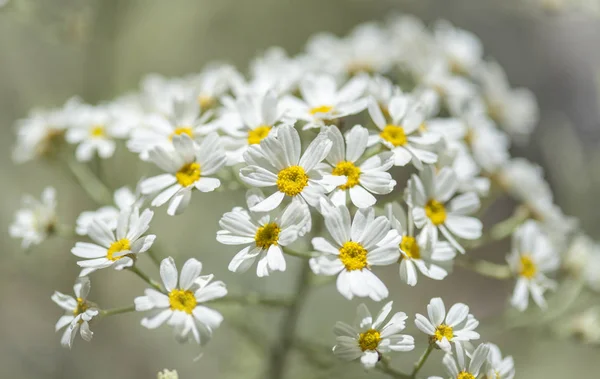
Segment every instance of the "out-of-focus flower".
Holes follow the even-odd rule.
[[[14,238],[22,239],[22,247],[27,248],[33,245],[39,244],[55,232],[57,227],[56,202],[56,190],[52,187],[46,187],[41,194],[41,199],[38,200],[29,195],[25,195],[22,200],[22,208],[16,212],[15,221],[10,225],[9,234]]]

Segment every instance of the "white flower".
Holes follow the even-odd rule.
[[[274,209],[280,204],[286,196],[303,201],[314,207],[319,206],[319,200],[325,196],[326,188],[322,185],[333,186],[340,185],[346,182],[346,177],[324,176],[317,170],[317,166],[328,154],[332,146],[332,142],[325,133],[319,133],[301,156],[300,136],[292,126],[285,125],[278,128],[276,136],[271,135],[266,138],[258,145],[251,145],[243,156],[248,166],[240,169],[240,178],[248,184],[257,187],[270,187],[277,186],[277,192],[250,208],[251,211],[264,212]]]
[[[145,289],[145,296],[135,298],[135,306],[137,311],[152,311],[152,316],[142,319],[141,325],[149,329],[154,329],[166,322],[174,328],[175,336],[178,341],[185,342],[191,338],[198,343],[206,343],[211,337],[214,330],[219,327],[223,319],[220,313],[203,305],[204,302],[224,297],[227,293],[225,285],[222,281],[211,282],[213,275],[200,276],[203,264],[195,259],[190,259],[184,264],[178,281],[178,270],[172,257],[162,260],[160,267],[160,275],[167,293],[161,293],[154,289]]]
[[[99,220],[94,220],[88,229],[88,235],[96,243],[77,242],[71,251],[75,256],[86,259],[76,263],[82,268],[80,276],[86,276],[99,269],[114,266],[115,269],[119,270],[132,266],[138,254],[145,252],[151,247],[155,239],[155,235],[144,235],[148,229],[154,213],[148,209],[144,210],[140,216],[138,207],[121,211],[115,233],[106,224]]]
[[[350,115],[358,113],[365,109],[367,105],[366,99],[362,97],[368,84],[367,76],[356,76],[349,80],[343,87],[339,88],[334,77],[326,74],[307,74],[300,83],[300,91],[302,96],[302,100],[294,97],[288,97],[285,102],[287,107],[290,109],[289,114],[290,116],[307,122],[303,129],[322,127],[328,121],[335,120]]]
[[[455,356],[449,353],[444,356],[443,361],[445,367],[448,374],[451,379],[475,379],[479,377],[482,372],[483,365],[486,363],[490,350],[489,345],[484,343],[479,345],[473,352],[471,355],[467,355],[464,350],[457,345],[457,350]],[[467,358],[469,358],[467,363]]]
[[[385,285],[371,270],[372,265],[388,265],[397,262],[400,254],[397,245],[392,242],[398,233],[390,230],[389,221],[383,216],[375,218],[373,208],[358,209],[351,224],[350,213],[345,205],[336,206],[322,199],[321,208],[327,230],[333,239],[333,244],[324,238],[318,237],[312,239],[313,248],[322,255],[310,259],[310,267],[316,275],[338,275],[337,282],[337,289],[345,297],[351,300],[354,296],[363,297],[369,297],[375,301],[379,301],[387,297],[389,293]]]
[[[33,245],[40,244],[54,232],[57,226],[56,205],[56,190],[52,187],[46,187],[41,194],[41,202],[29,195],[23,196],[22,203],[22,209],[19,209],[16,213],[14,222],[9,226],[9,233],[12,238],[18,238],[22,239],[22,247],[26,249]]]
[[[503,358],[500,350],[498,346],[491,343],[486,343],[489,347],[489,352],[487,364],[487,379],[513,379],[515,374],[514,361],[511,355],[510,356]]]
[[[258,258],[257,273],[259,277],[267,276],[273,271],[285,271],[286,263],[282,248],[292,243],[299,237],[305,234],[310,221],[310,213],[307,205],[298,201],[293,201],[281,214],[273,217],[269,214],[257,214],[238,207],[224,214],[218,224],[224,229],[217,232],[217,240],[223,244],[232,245],[247,245],[235,255],[229,265],[229,270],[235,272],[245,272]],[[247,191],[246,200],[249,208],[264,200],[264,196],[260,190],[255,189]]]
[[[436,23],[434,30],[434,36],[439,47],[447,60],[448,65],[453,73],[470,75],[482,60],[483,52],[483,47],[480,40],[472,33],[462,29],[454,27],[449,23],[445,21],[440,21]]]
[[[237,73],[236,69],[232,66],[227,64],[211,64],[204,69],[200,74],[189,76],[183,80],[188,82],[191,88],[193,88],[197,98],[197,103],[202,111],[205,112],[210,109],[215,108],[218,104],[219,98],[231,87],[231,77]]]
[[[438,228],[451,245],[461,253],[465,253],[464,249],[457,241],[454,236],[469,240],[474,240],[480,238],[482,233],[482,222],[476,218],[467,216],[477,210],[480,206],[480,201],[477,195],[472,192],[461,194],[450,200],[457,191],[458,183],[456,176],[452,169],[445,167],[435,174],[433,166],[427,166],[420,172],[419,176],[413,175],[409,183],[410,195],[410,201],[413,206],[412,213],[416,226],[423,229],[434,242],[438,240]]]
[[[165,369],[157,374],[157,379],[180,379],[176,370],[171,370]]]
[[[73,288],[74,290],[75,298],[71,296],[63,294],[57,291],[51,297],[54,302],[66,311],[65,315],[60,318],[55,327],[56,331],[66,327],[61,340],[62,346],[71,348],[78,330],[83,339],[89,342],[92,338],[93,334],[89,327],[89,321],[94,317],[98,315],[99,311],[93,303],[86,301],[90,290],[90,280],[86,277],[78,278]]]
[[[199,146],[186,134],[173,136],[173,142],[174,150],[167,150],[159,145],[150,151],[149,158],[166,173],[143,180],[140,184],[142,194],[148,195],[160,192],[154,198],[151,205],[157,207],[162,205],[170,200],[167,212],[170,216],[182,213],[190,202],[192,189],[195,188],[202,192],[211,192],[221,185],[220,179],[209,177],[223,167],[226,161],[225,153],[222,147],[218,135],[212,133],[202,140]]]
[[[506,258],[512,272],[518,277],[511,301],[513,306],[522,311],[526,309],[528,305],[529,293],[537,305],[542,308],[546,308],[546,302],[544,298],[544,292],[549,289],[554,289],[556,285],[555,281],[550,280],[546,275],[557,270],[560,264],[560,259],[548,237],[543,232],[535,221],[529,220],[517,229],[513,234],[512,247],[510,255]]]
[[[435,242],[424,233],[415,236],[411,212],[407,214],[399,203],[393,203],[385,204],[385,212],[390,222],[391,228],[398,232],[398,236],[394,242],[398,247],[401,253],[399,271],[401,280],[411,286],[417,285],[417,270],[422,274],[434,280],[441,280],[445,278],[452,266],[452,261],[455,256],[455,251],[449,243],[441,241]]]
[[[340,358],[348,361],[359,359],[365,368],[373,368],[379,360],[382,354],[390,352],[406,352],[414,349],[414,337],[398,333],[404,329],[407,316],[404,312],[396,312],[386,324],[385,322],[392,309],[393,302],[389,301],[382,309],[374,320],[366,306],[361,303],[357,309],[357,316],[353,327],[343,322],[336,322],[334,329],[336,336],[336,344],[333,349],[334,354]]]
[[[393,152],[396,166],[403,166],[412,161],[413,165],[421,170],[424,162],[430,164],[437,162],[437,154],[423,148],[423,146],[431,146],[439,140],[439,136],[432,133],[419,133],[419,129],[425,119],[425,107],[407,95],[393,97],[387,106],[390,122],[387,121],[380,107],[375,100],[370,101],[368,107],[369,113],[373,121],[380,130],[380,134],[371,136],[369,144],[381,143]]]
[[[595,345],[600,345],[600,308],[596,307],[592,307],[584,311],[571,316],[567,320],[559,322],[559,333],[564,336],[570,337],[574,337],[586,344]]]
[[[469,311],[469,307],[462,303],[454,304],[446,314],[444,303],[441,298],[433,298],[427,306],[428,318],[420,314],[416,314],[415,324],[419,330],[428,335],[431,343],[448,353],[451,352],[451,342],[455,345],[457,350],[463,351],[463,344],[468,341],[479,339],[480,335],[475,330],[479,323]]]
[[[102,207],[94,211],[83,211],[78,217],[76,221],[76,233],[80,235],[86,235],[93,220],[97,219],[103,222],[112,230],[116,229],[120,211],[130,209],[136,202],[136,195],[127,187],[118,188],[114,193],[113,198],[116,207],[111,205]]]
[[[394,162],[392,152],[385,152],[368,158],[358,165],[357,163],[362,157],[366,149],[369,134],[367,129],[359,125],[355,125],[346,135],[346,141],[337,127],[333,126],[329,128],[329,136],[333,143],[331,150],[326,159],[331,166],[323,168],[322,172],[338,176],[345,176],[347,180],[344,185],[339,186],[332,192],[331,199],[335,205],[347,204],[347,193],[353,204],[359,208],[371,207],[376,203],[376,199],[371,193],[382,195],[392,192],[396,182],[387,171],[393,166]]]

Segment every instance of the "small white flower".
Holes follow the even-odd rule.
[[[46,187],[41,194],[41,199],[38,200],[29,195],[23,196],[22,203],[22,208],[16,212],[15,219],[9,228],[9,233],[12,238],[22,239],[22,247],[26,249],[32,245],[36,245],[42,242],[52,234],[57,226],[56,205],[56,190],[52,187]]]
[[[319,133],[301,156],[300,136],[292,126],[285,125],[278,128],[276,136],[270,135],[258,145],[251,145],[243,156],[248,166],[240,169],[240,178],[249,185],[257,187],[270,187],[277,186],[277,192],[250,208],[251,211],[264,212],[277,208],[286,196],[303,201],[314,207],[318,207],[320,199],[324,197],[326,190],[324,186],[337,186],[346,182],[346,177],[324,176],[317,170],[318,164],[326,157],[332,146],[332,142],[325,133]]]
[[[281,214],[273,217],[269,214],[257,214],[238,207],[224,214],[218,224],[224,229],[217,232],[217,240],[223,244],[232,245],[248,245],[235,255],[229,265],[229,270],[235,272],[245,272],[258,258],[257,273],[259,277],[267,276],[273,271],[285,271],[286,263],[282,248],[292,243],[299,237],[305,234],[310,221],[310,213],[307,205],[298,201],[293,201]],[[264,196],[260,190],[248,190],[246,197],[248,208],[264,200]]]
[[[558,331],[561,335],[575,338],[586,344],[595,345],[600,345],[600,308],[596,307],[592,307],[584,311],[571,316],[567,320],[560,322]]]
[[[91,341],[93,334],[89,327],[89,321],[94,317],[98,315],[99,311],[93,303],[86,301],[91,287],[89,279],[86,277],[78,278],[73,288],[74,290],[75,298],[71,296],[63,294],[57,291],[52,295],[52,300],[58,305],[66,311],[66,314],[60,318],[55,327],[56,331],[66,327],[61,340],[62,346],[71,348],[78,330],[82,338],[86,341]]]
[[[140,184],[142,194],[148,195],[160,192],[154,198],[150,205],[158,207],[170,200],[167,212],[171,216],[182,213],[188,205],[191,199],[192,188],[204,192],[211,192],[221,185],[220,180],[209,176],[220,170],[226,163],[225,153],[221,145],[219,138],[214,132],[202,140],[199,146],[186,134],[173,136],[173,142],[174,150],[168,150],[162,147],[158,146],[150,151],[149,158],[166,173],[143,180]]]
[[[375,301],[379,301],[387,297],[389,293],[385,285],[371,270],[372,265],[389,265],[397,262],[400,254],[397,245],[392,242],[397,234],[395,230],[390,231],[390,225],[385,216],[375,217],[373,208],[358,209],[351,223],[349,209],[344,205],[336,206],[322,199],[321,208],[327,230],[333,239],[333,244],[324,238],[318,237],[312,239],[313,248],[322,255],[310,259],[310,267],[316,275],[338,275],[337,282],[337,289],[345,297],[351,300],[354,296],[363,297],[369,297]]]
[[[369,144],[381,143],[393,152],[396,166],[404,166],[410,162],[418,169],[422,169],[424,163],[431,164],[437,162],[437,154],[422,147],[431,146],[439,140],[439,136],[432,133],[420,133],[419,130],[425,119],[425,109],[424,105],[405,95],[393,97],[387,106],[390,122],[387,121],[380,107],[375,100],[370,101],[368,107],[369,113],[373,121],[380,130],[379,134],[371,136]]]
[[[560,259],[548,237],[540,228],[537,222],[529,220],[517,229],[513,234],[512,247],[510,255],[506,258],[512,272],[518,277],[511,301],[513,306],[522,311],[526,309],[528,305],[529,294],[540,308],[546,308],[546,302],[544,298],[544,292],[549,289],[553,289],[557,286],[554,281],[549,279],[546,275],[557,270],[560,264]]]
[[[399,248],[401,255],[400,259],[399,272],[401,280],[411,286],[417,285],[417,270],[427,277],[436,280],[441,280],[445,278],[452,266],[452,261],[455,256],[455,251],[449,243],[441,241],[435,242],[422,232],[416,237],[414,233],[414,226],[411,212],[407,214],[399,203],[393,203],[385,204],[385,211],[392,228],[398,232],[398,236],[394,242]]]
[[[455,356],[449,353],[444,356],[443,362],[450,379],[477,379],[482,371],[483,366],[487,361],[490,350],[489,345],[484,343],[478,346],[471,355],[467,355],[464,350],[457,345],[457,350]]]
[[[446,314],[444,303],[441,298],[433,298],[427,306],[428,318],[420,314],[416,314],[415,324],[419,330],[428,335],[431,343],[448,353],[451,353],[451,342],[455,345],[457,350],[463,351],[463,344],[468,341],[479,339],[480,335],[475,330],[479,323],[469,311],[469,307],[462,303],[454,304]]]
[[[353,327],[343,322],[336,322],[334,329],[336,336],[336,344],[333,349],[334,354],[340,358],[348,361],[359,359],[365,368],[373,368],[379,360],[382,354],[390,352],[406,352],[414,349],[414,337],[398,333],[404,329],[407,316],[404,312],[396,312],[386,324],[385,322],[392,309],[393,302],[389,301],[382,309],[374,320],[366,306],[361,303],[357,309],[357,316]]]
[[[482,233],[482,222],[476,218],[467,216],[480,208],[480,201],[477,195],[472,192],[461,194],[451,199],[457,191],[458,183],[455,173],[448,167],[443,168],[436,174],[432,166],[426,166],[418,175],[413,175],[409,183],[410,201],[413,207],[412,212],[416,226],[423,229],[433,241],[438,241],[438,229],[451,245],[461,253],[465,253],[464,249],[457,241],[454,236],[469,240],[474,240],[480,238]]]
[[[346,135],[345,141],[339,129],[333,126],[328,129],[329,136],[333,143],[331,150],[326,160],[330,165],[322,169],[324,173],[336,176],[344,176],[348,179],[345,184],[336,187],[331,196],[332,202],[337,205],[346,204],[348,195],[355,206],[362,208],[372,206],[376,203],[376,199],[372,194],[384,195],[392,192],[396,182],[387,171],[394,165],[393,153],[389,152],[381,153],[371,157],[358,164],[366,149],[369,134],[367,129],[359,125],[355,125]]]
[[[511,355],[510,356],[503,358],[500,350],[498,346],[491,343],[487,343],[490,349],[488,357],[487,366],[487,379],[513,379],[515,374],[514,361]]]
[[[223,318],[220,313],[203,305],[204,302],[224,297],[227,293],[225,285],[222,281],[211,282],[213,275],[200,276],[203,264],[195,259],[190,259],[184,264],[178,281],[178,270],[172,257],[162,260],[160,267],[160,275],[167,293],[161,293],[154,289],[145,289],[145,295],[135,298],[135,306],[137,311],[152,311],[152,316],[142,319],[141,325],[149,329],[154,329],[166,322],[173,327],[176,339],[181,342],[185,342],[192,338],[197,343],[205,344],[212,336],[213,331],[220,326]]]
[[[200,74],[188,76],[184,80],[188,82],[191,88],[193,88],[197,98],[197,103],[200,107],[201,111],[204,112],[217,106],[220,97],[225,94],[231,85],[231,77],[237,73],[236,69],[232,66],[227,64],[211,64],[204,69]]]
[[[471,74],[482,60],[483,54],[483,47],[481,41],[472,33],[456,27],[445,21],[440,21],[436,23],[434,30],[434,36],[439,47],[447,60],[447,63],[451,71],[458,74]]]
[[[96,243],[77,242],[71,251],[75,256],[86,259],[76,263],[82,268],[80,276],[86,276],[99,269],[114,266],[115,269],[119,270],[132,266],[137,255],[147,251],[154,242],[156,235],[144,235],[148,229],[154,213],[148,209],[144,210],[140,216],[138,207],[121,211],[115,233],[106,224],[99,220],[94,220],[88,229],[88,235]]]
[[[157,374],[157,379],[180,379],[176,370],[171,370],[165,369]]]
[[[136,196],[128,187],[123,187],[118,189],[114,192],[113,199],[116,206],[104,206],[94,211],[83,211],[78,217],[76,221],[76,233],[80,235],[86,235],[90,226],[94,219],[97,219],[103,222],[112,230],[116,229],[120,211],[130,209],[136,202]]]

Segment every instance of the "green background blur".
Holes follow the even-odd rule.
[[[53,327],[62,311],[49,300],[54,289],[69,294],[78,269],[69,250],[75,241],[53,239],[25,254],[6,232],[23,193],[38,195],[46,184],[58,187],[59,216],[64,223],[72,224],[80,211],[97,208],[56,162],[37,162],[15,167],[9,158],[14,141],[13,123],[35,106],[57,106],[75,94],[93,103],[136,89],[141,76],[153,72],[176,76],[198,71],[210,61],[228,61],[243,69],[255,54],[275,44],[297,54],[311,33],[329,30],[341,36],[361,21],[382,20],[393,11],[417,14],[428,22],[442,17],[481,36],[487,54],[496,58],[505,68],[512,83],[534,89],[542,109],[542,121],[529,146],[515,148],[515,153],[536,160],[545,167],[564,212],[581,218],[583,229],[597,238],[600,218],[594,198],[600,191],[599,117],[596,80],[600,59],[600,23],[592,14],[552,14],[506,0],[411,1],[351,0],[136,0],[13,0],[0,11],[0,124],[5,135],[0,140],[0,230],[0,372],[0,378],[154,378],[160,368],[177,368],[181,378],[261,378],[265,359],[260,347],[275,337],[279,315],[278,311],[222,305],[226,320],[198,362],[192,361],[200,352],[196,346],[176,344],[167,326],[151,332],[139,326],[140,314],[118,315],[92,325],[95,336],[90,344],[77,338],[71,351],[61,348]],[[258,281],[251,272],[238,276],[227,271],[227,264],[236,249],[218,245],[214,237],[220,215],[242,201],[239,193],[220,193],[194,195],[191,208],[175,219],[167,217],[165,209],[158,209],[153,226],[163,253],[173,255],[179,265],[192,256],[203,261],[206,273],[211,272],[228,284],[231,294],[249,290],[284,294],[289,291],[298,261],[288,256],[288,272]],[[414,353],[393,355],[393,366],[407,371],[427,343],[412,324],[414,312],[424,313],[430,297],[443,296],[447,305],[465,301],[482,324],[500,314],[513,284],[484,279],[459,269],[441,284],[421,279],[416,289],[401,284],[395,266],[378,270],[390,289],[395,308],[410,315],[408,332],[416,336],[417,348]],[[481,339],[493,341],[516,360],[518,378],[598,377],[600,350],[557,339],[550,333],[522,329],[507,331],[483,325]],[[346,301],[331,286],[313,291],[303,312],[297,332],[304,338],[332,347],[334,339],[331,329],[336,320],[352,321],[358,300]],[[93,276],[90,299],[107,308],[128,305],[146,287],[129,273],[104,270]],[[150,164],[140,163],[121,146],[117,156],[102,164],[111,187],[134,184],[140,176],[154,172]],[[339,363],[329,369],[310,370],[301,356],[294,354],[288,368],[288,378],[342,377],[351,378],[367,376],[357,363]],[[440,353],[436,351],[422,372],[423,376],[443,373]],[[502,244],[478,253],[492,260],[501,260],[507,246]],[[499,203],[491,213],[506,214],[507,203]],[[237,331],[241,325],[247,327],[250,340]],[[144,267],[156,277],[156,270],[146,261]],[[366,301],[374,313],[382,306]],[[375,371],[371,377],[384,377]]]

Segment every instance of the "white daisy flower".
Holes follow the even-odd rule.
[[[310,219],[310,213],[307,205],[298,201],[293,201],[281,214],[273,217],[269,214],[257,214],[238,207],[224,214],[218,224],[224,229],[217,232],[217,240],[223,244],[232,245],[247,245],[235,255],[229,265],[229,270],[235,272],[245,272],[258,258],[257,273],[259,277],[267,276],[273,271],[285,271],[286,263],[282,248],[292,243],[299,237],[304,235],[308,230]],[[246,198],[248,208],[264,200],[264,195],[260,190],[255,189],[247,191]]]
[[[365,152],[369,134],[367,129],[359,125],[355,125],[346,135],[345,141],[339,129],[334,126],[329,128],[328,134],[333,143],[331,150],[326,159],[330,166],[324,167],[322,172],[336,176],[344,176],[348,179],[344,184],[337,187],[331,194],[331,201],[337,205],[346,204],[348,195],[355,206],[362,208],[372,206],[376,203],[376,199],[372,194],[384,195],[392,192],[396,182],[387,171],[394,165],[393,153],[389,152],[381,153],[371,157],[358,164]]]
[[[386,77],[379,75],[374,75],[370,80],[367,89],[367,94],[375,100],[381,109],[384,115],[389,115],[388,105],[391,99],[396,96],[400,96],[402,93],[400,87],[396,86],[391,80]]]
[[[249,93],[265,93],[270,90],[274,90],[279,95],[288,94],[297,90],[300,81],[307,72],[312,71],[312,66],[317,66],[305,57],[289,57],[286,51],[279,47],[272,47],[265,50],[263,54],[256,57],[250,62],[250,78],[247,83],[239,74],[237,77],[237,86],[234,86],[233,91],[236,95],[241,95]]]
[[[77,242],[71,251],[75,256],[86,259],[76,262],[82,269],[80,276],[86,276],[99,269],[114,266],[115,269],[120,270],[133,265],[138,254],[145,252],[153,245],[156,235],[144,235],[148,229],[154,213],[148,209],[144,210],[140,216],[138,207],[121,211],[115,233],[107,225],[99,220],[94,220],[88,229],[88,235],[96,243]]]
[[[41,199],[38,200],[29,195],[23,196],[22,203],[22,208],[16,212],[14,221],[9,228],[9,233],[12,238],[22,239],[22,247],[26,249],[33,245],[38,245],[55,232],[57,226],[56,203],[56,190],[52,187],[46,187],[41,194]]]
[[[170,200],[167,212],[171,216],[182,213],[188,205],[191,199],[192,188],[204,192],[211,192],[221,185],[220,180],[210,176],[220,170],[226,164],[226,157],[219,138],[215,133],[211,133],[197,146],[187,134],[173,136],[173,142],[174,150],[167,150],[159,145],[150,151],[149,158],[166,173],[143,180],[140,184],[141,194],[148,195],[159,192],[154,198],[150,205],[158,207]]]
[[[395,237],[394,242],[399,249],[401,255],[400,259],[399,272],[401,280],[411,286],[417,285],[417,270],[427,277],[436,280],[441,280],[445,278],[452,267],[452,261],[455,256],[455,251],[449,243],[441,241],[435,242],[424,233],[415,236],[414,226],[411,212],[407,214],[401,205],[395,202],[386,204],[384,208],[387,217],[390,222],[391,228],[396,230],[399,234]]]
[[[546,234],[541,229],[537,222],[529,220],[519,227],[513,234],[511,254],[506,258],[512,272],[518,277],[511,301],[512,305],[523,312],[527,307],[530,293],[534,301],[540,308],[545,309],[547,305],[544,296],[545,290],[556,288],[556,283],[546,275],[556,271],[560,264],[560,258]]]
[[[483,47],[479,38],[472,33],[456,27],[445,21],[440,21],[436,23],[434,30],[434,37],[438,46],[442,51],[452,72],[458,74],[463,74],[468,75],[472,73],[482,60],[483,54]]]
[[[93,334],[89,327],[89,322],[100,313],[96,305],[87,300],[91,285],[87,277],[77,278],[74,288],[75,298],[71,296],[63,294],[57,291],[51,297],[54,302],[66,311],[65,315],[60,318],[55,326],[55,330],[57,331],[66,327],[61,339],[61,343],[63,347],[71,348],[78,330],[82,338],[86,341],[91,341]]]
[[[165,369],[157,374],[157,379],[180,379],[176,370],[171,370]]]
[[[431,164],[437,162],[437,154],[424,148],[424,146],[432,146],[439,140],[439,136],[435,134],[426,132],[422,133],[419,130],[425,119],[425,108],[423,104],[417,102],[409,96],[404,95],[393,97],[387,106],[390,122],[387,122],[381,109],[375,100],[370,101],[368,107],[369,113],[373,121],[380,130],[380,134],[371,136],[369,144],[381,143],[393,152],[396,166],[403,166],[412,161],[413,165],[418,169],[422,169],[424,163]]]
[[[312,239],[313,248],[322,255],[310,259],[309,263],[314,273],[318,275],[338,275],[337,282],[337,289],[345,297],[351,300],[354,296],[363,297],[369,297],[375,301],[380,301],[388,296],[388,290],[384,283],[370,270],[372,265],[389,265],[397,262],[400,254],[396,244],[393,244],[393,237],[397,234],[395,230],[390,231],[390,225],[385,216],[375,217],[373,208],[358,209],[351,223],[349,209],[344,205],[336,206],[322,199],[321,208],[327,230],[333,239],[333,244],[324,238],[318,237]]]
[[[127,187],[118,188],[114,193],[113,198],[116,207],[111,205],[102,207],[94,211],[83,211],[78,217],[76,221],[76,233],[80,235],[87,235],[89,227],[96,218],[106,224],[111,230],[115,230],[117,226],[117,223],[120,211],[130,209],[137,202],[135,194]]]
[[[487,343],[490,349],[487,362],[487,379],[513,379],[515,375],[514,361],[511,355],[510,356],[503,358],[500,350],[498,346],[491,343]]]
[[[405,322],[408,317],[404,312],[396,312],[386,324],[385,322],[392,309],[393,302],[389,301],[382,309],[374,320],[366,306],[361,303],[357,309],[357,316],[353,327],[343,322],[336,322],[334,329],[336,336],[336,344],[333,349],[334,354],[344,360],[350,361],[359,359],[365,368],[373,368],[380,359],[382,354],[390,352],[406,352],[414,349],[414,337],[398,333],[405,329]]]
[[[319,133],[301,156],[301,145],[299,133],[292,127],[287,124],[278,128],[276,136],[271,135],[266,138],[258,145],[251,145],[243,156],[248,166],[240,169],[240,178],[249,185],[257,187],[268,187],[277,186],[278,191],[249,209],[255,212],[265,212],[275,209],[283,200],[286,196],[303,201],[314,207],[319,206],[319,200],[325,196],[327,186],[334,186],[341,185],[346,182],[346,177],[324,176],[317,170],[318,164],[326,157],[332,146],[332,142],[325,133]]]
[[[452,169],[445,167],[435,173],[433,166],[426,166],[417,177],[414,173],[409,183],[410,199],[413,207],[412,212],[415,224],[418,228],[424,228],[424,232],[434,241],[438,241],[438,229],[453,247],[464,254],[465,250],[457,241],[454,236],[469,240],[474,240],[480,238],[482,233],[482,222],[476,218],[467,216],[478,210],[480,206],[479,197],[473,192],[468,192],[457,196],[450,200],[457,191],[458,183],[456,176]]]
[[[135,302],[136,311],[152,311],[152,316],[142,319],[141,325],[149,329],[155,329],[165,322],[174,328],[175,336],[178,341],[185,342],[192,338],[197,343],[205,344],[211,337],[214,330],[219,327],[223,319],[220,313],[203,305],[204,302],[224,297],[227,293],[225,285],[222,281],[215,281],[211,283],[213,275],[200,276],[203,264],[195,259],[190,259],[184,264],[178,281],[178,272],[173,258],[169,257],[160,262],[160,275],[167,293],[161,293],[154,289],[145,289],[145,296],[136,297]]]
[[[587,309],[584,311],[569,316],[568,319],[560,322],[558,328],[559,335],[567,337],[573,337],[585,344],[594,345],[600,345],[600,309],[596,306]]]
[[[194,90],[200,110],[204,112],[215,107],[218,103],[220,97],[225,94],[231,85],[231,77],[237,73],[235,67],[227,64],[213,64],[208,66],[199,74],[188,76],[185,79]]]
[[[366,99],[362,97],[368,84],[368,77],[360,75],[351,78],[343,87],[339,88],[334,77],[326,74],[308,74],[301,80],[299,88],[302,96],[302,100],[294,97],[287,97],[285,101],[286,107],[289,107],[289,116],[308,122],[303,129],[318,128],[333,120],[350,115],[356,114],[367,108],[367,103]]]
[[[427,306],[428,318],[420,314],[416,314],[415,324],[419,330],[428,335],[430,343],[449,353],[451,352],[451,342],[455,345],[457,350],[463,350],[463,344],[468,341],[480,339],[480,335],[475,330],[479,323],[469,311],[469,307],[462,303],[454,304],[446,314],[444,303],[441,298],[433,298]]]
[[[457,347],[456,355],[446,354],[443,359],[444,365],[450,379],[478,379],[483,372],[482,369],[487,360],[490,349],[486,343],[478,345],[471,355],[467,355],[463,349]]]

